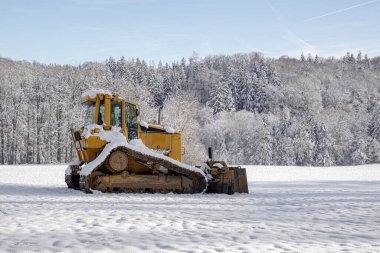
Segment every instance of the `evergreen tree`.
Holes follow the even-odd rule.
[[[229,111],[233,110],[234,107],[232,93],[230,88],[229,87],[227,82],[223,80],[221,75],[214,71],[211,79],[211,83],[212,87],[210,93],[210,98],[207,104],[209,106],[213,109],[213,113],[214,115],[222,111]]]
[[[345,56],[343,58],[343,63],[346,64],[350,64],[350,54],[348,51]]]
[[[117,72],[118,68],[115,60],[113,57],[109,57],[108,61],[107,59],[106,62],[106,67],[109,69],[112,74],[112,78],[115,79],[117,78]]]
[[[365,141],[361,139],[359,140],[354,140],[351,146],[351,164],[363,164],[367,161],[366,146]]]
[[[351,53],[349,59],[349,63],[351,64],[355,64],[356,62],[354,55]]]
[[[368,144],[368,158],[367,162],[372,163],[380,163],[380,142],[376,139],[372,139]]]
[[[376,110],[374,115],[373,116],[369,126],[369,133],[371,137],[377,139],[379,142],[380,140],[380,110]]]
[[[360,50],[359,52],[356,59],[359,64],[361,63],[363,59],[362,58],[362,54]]]
[[[312,57],[310,53],[308,53],[307,62],[309,63],[313,63],[313,61]]]
[[[324,123],[319,124],[321,125],[316,125],[315,128],[315,143],[314,160],[314,164],[312,165],[321,166],[329,166],[333,164],[333,159],[330,155],[329,150],[331,146],[331,140],[328,133],[327,128],[326,128]]]
[[[128,70],[127,63],[124,57],[122,57],[117,61],[116,66],[116,71],[115,76],[117,79],[121,79],[126,80],[128,75]]]
[[[364,68],[369,69],[371,68],[370,61],[370,59],[369,59],[367,54],[365,54],[364,59]]]
[[[315,55],[314,62],[314,64],[319,64],[320,60],[318,56],[319,55]]]
[[[306,60],[306,59],[303,52],[302,51],[300,58],[301,62],[305,62]]]

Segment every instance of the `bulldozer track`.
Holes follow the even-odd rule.
[[[146,163],[158,164],[164,167],[170,171],[186,177],[193,181],[193,189],[191,193],[200,193],[204,192],[207,188],[207,179],[203,173],[187,169],[185,166],[180,166],[181,162],[173,162],[167,159],[160,158],[144,153],[134,150],[124,146],[120,146],[111,150],[110,154],[99,164],[92,171],[89,175],[85,176],[81,175],[79,181],[80,190],[87,192],[92,192],[87,182],[89,182],[93,173],[105,165],[111,154],[116,151],[120,151],[124,152],[128,155],[134,157],[139,160]],[[129,189],[128,193],[129,192],[141,193],[141,189]],[[155,191],[153,192],[160,192],[164,191],[164,189]]]

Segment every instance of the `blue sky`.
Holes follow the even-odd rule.
[[[19,60],[38,61],[43,63],[78,64],[88,61],[103,61],[110,56],[117,59],[124,55],[126,58],[137,57],[150,61],[171,61],[189,57],[195,51],[201,57],[212,54],[228,54],[258,51],[269,57],[278,57],[283,55],[298,56],[303,52],[325,56],[343,56],[347,51],[356,52],[360,50],[370,56],[380,56],[380,0],[259,0],[145,0],[28,0],[22,1],[0,0],[0,56]]]

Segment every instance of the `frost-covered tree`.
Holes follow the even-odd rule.
[[[370,60],[367,54],[365,54],[364,59],[363,63],[364,61],[364,68],[370,69],[371,68],[370,61]]]
[[[273,137],[271,134],[270,128],[267,123],[260,118],[261,117],[256,116],[257,120],[253,123],[254,125],[255,131],[253,136],[254,140],[253,140],[251,145],[255,152],[253,156],[251,157],[250,161],[254,164],[267,165],[272,163],[273,151]]]
[[[294,150],[296,162],[297,165],[311,166],[313,165],[314,151],[314,146],[315,144],[312,132],[309,128],[301,127],[295,137],[294,142]]]
[[[365,140],[361,139],[357,140],[354,140],[351,146],[351,164],[363,164],[367,161],[368,157],[367,159],[366,149],[367,149]]]
[[[371,120],[369,128],[369,132],[370,136],[380,141],[380,110],[376,110],[374,115],[372,116],[372,120]]]
[[[281,118],[276,125],[273,126],[274,150],[273,155],[273,159],[276,164],[283,165],[296,165],[296,154],[294,149],[293,140],[294,134],[292,128],[293,128],[293,124],[290,117],[290,112],[288,108],[283,108],[281,114]]]
[[[309,53],[308,52],[307,62],[309,63],[313,63],[313,59],[311,54]]]
[[[367,154],[368,159],[367,162],[372,163],[380,163],[380,142],[376,139],[371,139],[368,144],[368,156]]]
[[[182,133],[182,141],[185,148],[185,152],[183,156],[183,161],[195,165],[206,160],[207,155],[206,150],[204,146],[200,141],[199,132],[200,125],[197,121],[198,113],[200,113],[200,106],[198,102],[192,98],[182,94],[168,100],[165,104],[163,108],[163,125],[170,126]],[[207,113],[204,110],[203,113]]]
[[[312,63],[317,64],[321,61],[320,60],[319,57],[317,56],[319,55],[315,55],[314,62]]]
[[[302,51],[300,58],[301,62],[305,62],[306,60],[304,53]]]
[[[359,64],[362,63],[363,57],[362,58],[362,53],[360,50],[357,55],[356,60]]]
[[[330,166],[330,165],[334,164],[333,158],[330,155],[331,140],[329,136],[328,131],[324,123],[315,126],[314,132],[315,136],[315,140],[314,161],[314,165],[319,166]]]
[[[230,111],[234,109],[234,103],[232,95],[232,92],[228,85],[228,84],[222,77],[219,73],[216,72],[211,75],[210,85],[212,86],[210,92],[210,96],[209,100],[206,105],[210,106],[213,110],[213,114],[216,114],[222,111]]]

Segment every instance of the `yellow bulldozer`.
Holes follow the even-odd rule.
[[[232,194],[236,192],[243,193],[248,193],[246,169],[239,167],[230,167],[223,161],[213,161],[211,149],[209,147],[209,160],[198,166],[192,166],[182,162],[182,152],[181,133],[170,128],[166,128],[159,124],[149,124],[140,119],[140,111],[138,105],[122,98],[118,95],[108,91],[98,90],[93,90],[82,93],[83,104],[87,112],[85,120],[86,125],[77,131],[72,131],[73,144],[76,148],[78,159],[69,165],[65,173],[65,180],[68,187],[90,193],[94,190],[105,192],[150,193],[219,193]]]

